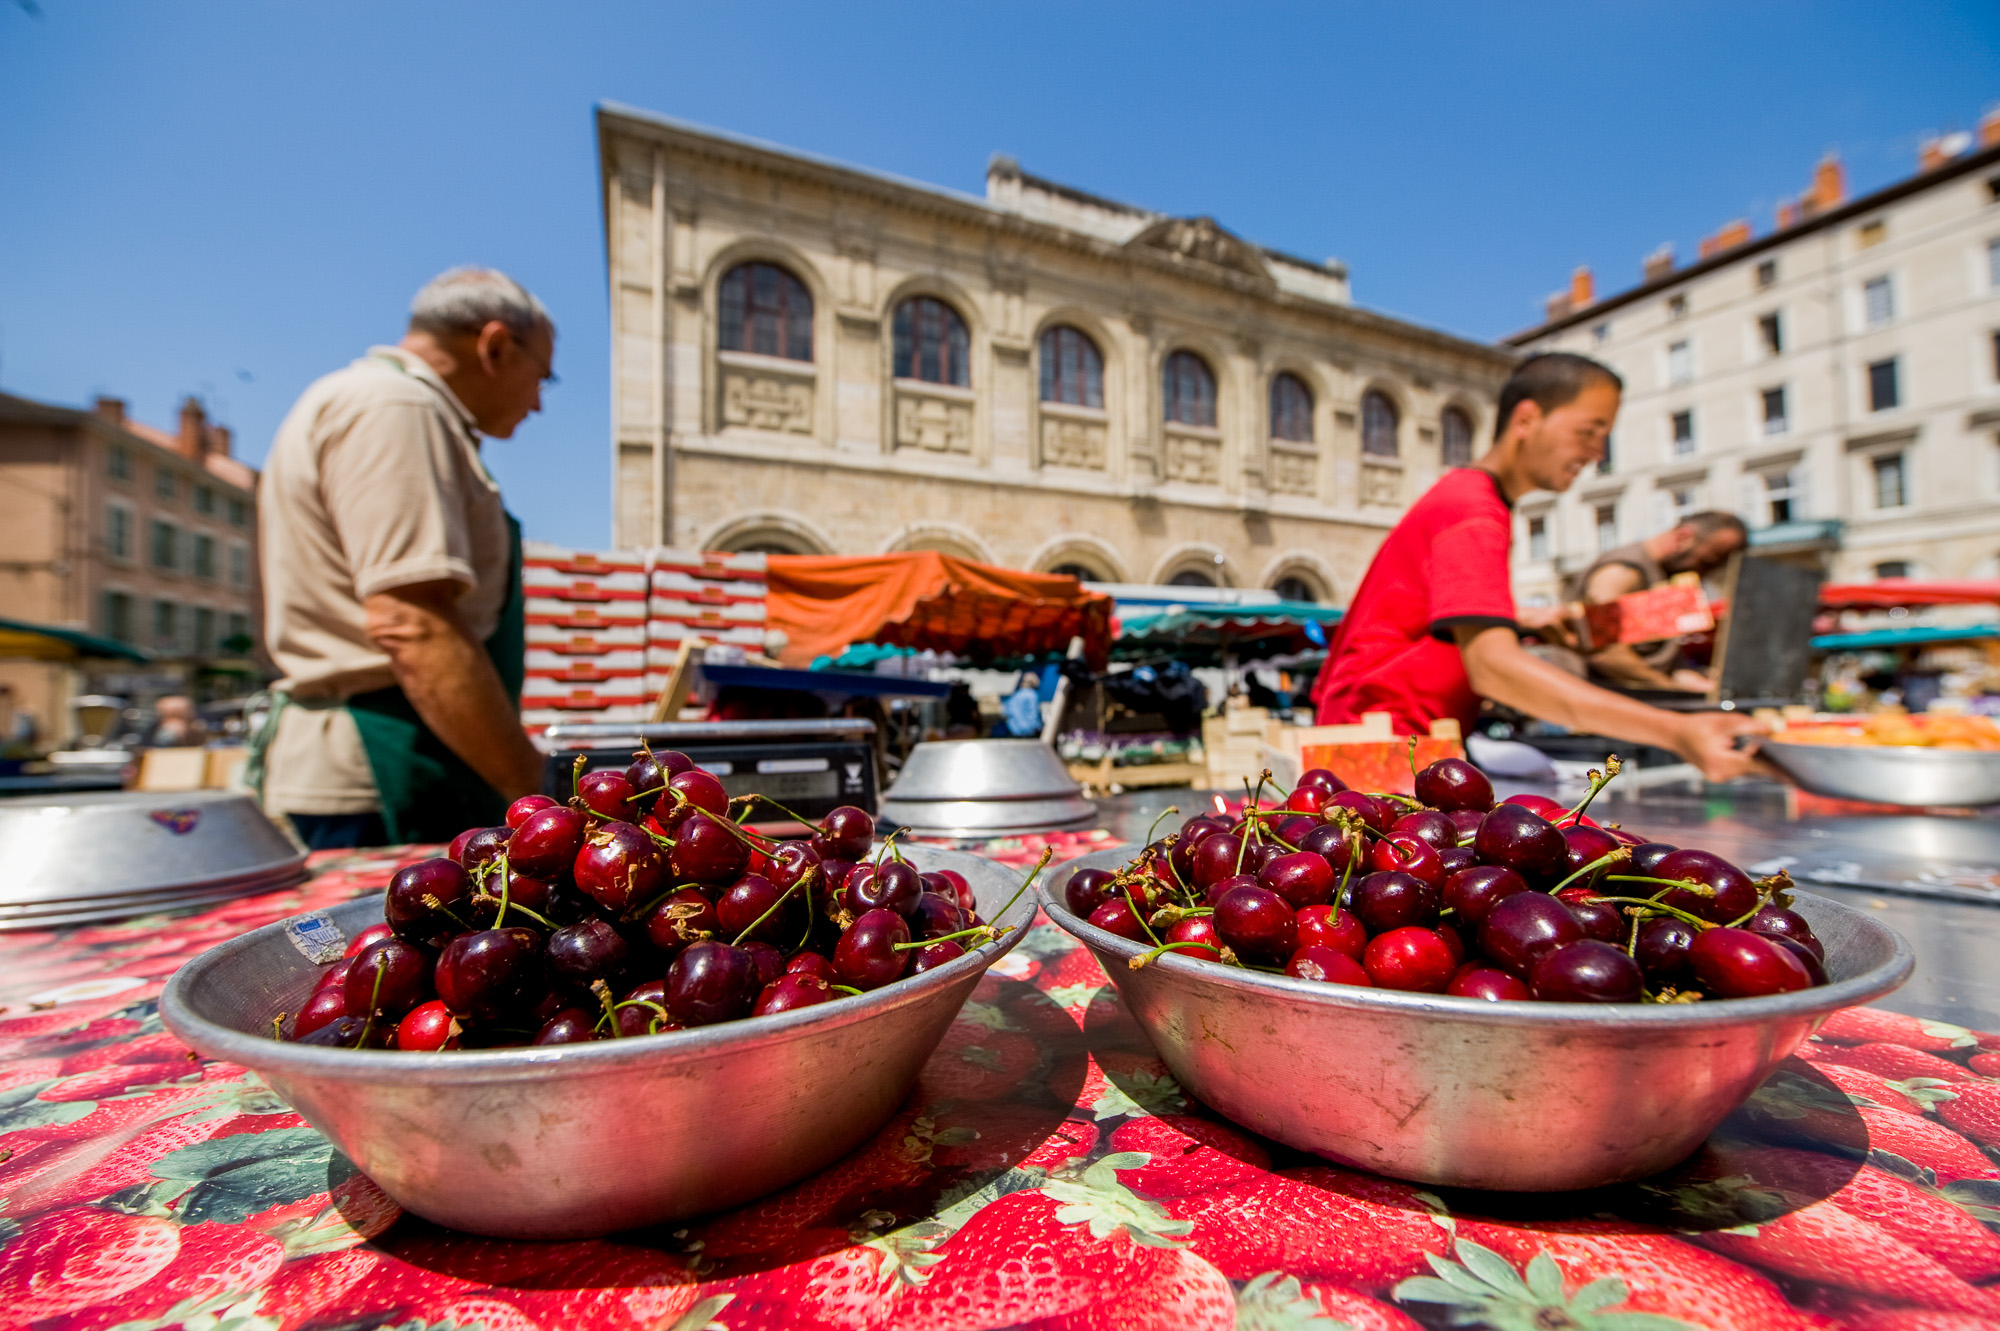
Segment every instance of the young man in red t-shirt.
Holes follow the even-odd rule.
[[[1622,382],[1612,370],[1583,356],[1552,352],[1524,360],[1501,390],[1494,446],[1472,466],[1449,472],[1416,503],[1383,541],[1337,632],[1313,692],[1319,723],[1357,722],[1366,711],[1386,711],[1403,734],[1426,734],[1432,720],[1451,717],[1469,731],[1484,697],[1556,724],[1675,751],[1715,781],[1747,773],[1754,760],[1733,747],[1736,736],[1761,729],[1751,718],[1733,713],[1672,713],[1593,685],[1526,652],[1517,633],[1528,624],[1512,603],[1509,560],[1513,502],[1533,490],[1563,491],[1602,456],[1619,407]]]

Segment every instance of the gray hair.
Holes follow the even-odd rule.
[[[544,305],[517,282],[497,270],[466,266],[447,271],[424,286],[415,296],[410,309],[409,330],[439,334],[475,334],[491,321],[498,321],[522,339],[539,329],[554,333],[553,321]]]

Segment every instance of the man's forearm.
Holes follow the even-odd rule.
[[[1591,732],[1676,750],[1681,742],[1677,716],[1584,681],[1524,651],[1510,629],[1488,628],[1461,642],[1471,686],[1479,695],[1572,730]],[[1503,635],[1504,643],[1488,635]]]
[[[1615,643],[1590,654],[1589,663],[1594,670],[1619,684],[1629,687],[1660,689],[1675,689],[1679,687],[1670,675],[1647,664],[1629,644]]]

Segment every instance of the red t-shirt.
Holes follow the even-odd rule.
[[[1481,700],[1472,692],[1451,629],[1458,625],[1514,625],[1515,613],[1508,568],[1512,529],[1510,509],[1493,474],[1473,467],[1449,471],[1408,511],[1379,548],[1336,633],[1312,693],[1319,724],[1358,722],[1367,711],[1389,712],[1399,735],[1427,735],[1431,720],[1452,716],[1469,732]]]

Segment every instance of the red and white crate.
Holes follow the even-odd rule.
[[[591,710],[524,707],[520,713],[524,729],[531,735],[541,735],[550,725],[583,723],[606,724],[646,723],[651,717],[651,703],[641,705],[627,705]]]
[[[647,575],[641,570],[626,570],[597,573],[569,572],[553,568],[523,565],[523,592],[529,598],[552,598],[580,602],[634,601],[643,603],[647,597]]]
[[[643,647],[591,654],[556,652],[529,646],[525,654],[525,676],[575,683],[591,683],[629,677],[644,677],[647,666],[647,653]]]
[[[635,600],[574,601],[558,597],[529,594],[525,604],[525,618],[530,629],[539,626],[581,631],[637,626],[643,631],[647,621],[648,602],[643,598]]]
[[[664,572],[712,582],[747,581],[761,583],[765,581],[767,568],[766,556],[762,554],[733,554],[668,547],[655,547],[647,552],[649,568],[655,573]]]
[[[639,549],[606,551],[579,550],[539,541],[524,541],[522,547],[523,567],[552,569],[563,573],[590,574],[645,572],[649,566],[648,552]]]
[[[648,617],[651,624],[676,623],[698,630],[718,630],[763,625],[767,616],[767,607],[763,600],[719,603],[704,603],[655,594],[648,602]]]
[[[525,644],[528,651],[550,652],[564,655],[595,656],[607,653],[632,650],[644,651],[647,645],[646,625],[642,620],[589,628],[573,629],[551,624],[529,624],[525,631]]]

